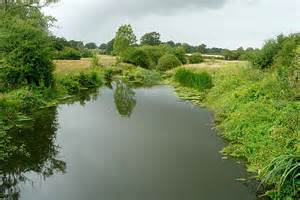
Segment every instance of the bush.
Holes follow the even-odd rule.
[[[54,67],[52,63],[52,56],[53,54],[51,41],[48,32],[44,31],[43,27],[36,25],[33,20],[31,21],[25,20],[15,17],[1,16],[0,31],[0,43],[1,55],[0,62],[2,62],[5,67],[2,74],[8,86],[16,86],[24,83],[27,84],[39,85],[43,82],[46,86],[50,86],[53,82],[53,74]]]
[[[62,51],[58,52],[58,54],[56,58],[56,59],[65,60],[79,60],[81,59],[81,55],[80,51],[77,50],[73,48],[67,47],[65,47]]]
[[[69,94],[73,94],[83,89],[88,89],[96,87],[101,85],[102,83],[102,81],[100,77],[97,72],[96,72],[92,70],[91,71],[85,72],[81,72],[78,74],[73,74],[63,77],[59,82],[62,86],[68,93]]]
[[[189,63],[194,64],[202,63],[204,60],[202,56],[202,54],[198,53],[194,53],[196,54],[192,54],[189,58]]]
[[[111,82],[113,78],[113,74],[114,72],[112,68],[107,68],[106,70],[105,68],[104,74],[104,78],[107,82]]]
[[[258,52],[252,61],[253,65],[258,68],[263,69],[270,68],[274,61],[274,59],[279,49],[278,46],[277,42],[274,40],[270,40],[268,41],[267,41],[261,50],[261,51]]]
[[[157,67],[157,69],[161,71],[166,71],[177,67],[183,64],[180,61],[175,55],[171,54],[167,54],[163,56],[159,59]]]
[[[143,49],[139,48],[128,48],[122,55],[122,61],[125,62],[139,66],[143,68],[150,68],[150,62],[148,57],[146,53]]]
[[[182,85],[187,87],[191,87],[199,90],[203,90],[212,88],[213,84],[212,81],[212,77],[209,73],[205,71],[200,72],[194,72],[190,70],[182,68],[176,70],[175,77],[175,81],[179,82]]]
[[[172,51],[172,55],[173,54],[179,59],[182,64],[186,64],[187,63],[186,52],[184,48],[182,47],[176,47],[178,48],[174,48]]]
[[[100,67],[101,66],[100,59],[99,60],[98,54],[94,53],[92,54],[91,63],[91,67],[93,68]]]
[[[93,56],[93,52],[91,50],[84,48],[86,49],[81,50],[80,53],[82,58],[91,58]]]

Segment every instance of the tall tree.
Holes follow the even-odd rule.
[[[135,44],[136,44],[137,40],[132,28],[131,25],[122,25],[118,30],[115,37],[114,42],[113,48],[116,55],[120,55],[121,54],[129,47]]]
[[[96,49],[97,47],[98,46],[94,43],[93,42],[85,44],[85,47],[89,49]]]
[[[141,45],[149,45],[153,46],[161,44],[160,35],[159,33],[155,32],[152,32],[144,34],[141,38]]]

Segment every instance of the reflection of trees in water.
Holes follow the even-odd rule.
[[[116,83],[116,86],[114,94],[114,99],[116,106],[117,109],[120,115],[123,116],[130,117],[134,108],[136,104],[135,94],[133,90],[124,83],[120,81]]]
[[[66,169],[66,163],[58,158],[59,151],[59,147],[55,145],[56,133],[58,124],[56,118],[56,108],[48,108],[34,114],[33,118],[36,120],[28,127],[13,130],[11,134],[13,143],[17,146],[24,148],[24,153],[16,155],[13,155],[8,159],[1,163],[0,180],[0,199],[2,198],[12,200],[20,198],[20,187],[22,183],[29,181],[24,174],[32,172],[36,173],[44,178],[49,177],[57,173],[65,173]]]
[[[66,103],[71,104],[78,102],[83,106],[88,102],[92,101],[96,101],[100,94],[99,90],[96,88],[92,89],[86,90],[81,90],[78,94],[74,96],[70,99],[68,99]]]

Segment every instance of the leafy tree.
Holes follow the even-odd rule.
[[[144,34],[141,38],[141,45],[149,45],[153,46],[161,44],[160,35],[159,33],[155,32],[152,32]]]
[[[58,52],[58,54],[56,58],[56,59],[65,60],[80,60],[81,58],[81,53],[77,50],[73,48],[69,47],[65,47],[62,51]]]
[[[121,54],[129,47],[135,44],[136,44],[137,40],[132,29],[131,25],[122,25],[118,30],[115,37],[113,46],[113,50],[116,55],[120,55]]]
[[[196,54],[192,54],[189,58],[189,62],[192,64],[202,63],[204,60],[202,56],[202,54],[198,53],[194,53]]]
[[[81,41],[70,40],[69,42],[68,40],[69,45],[68,46],[75,49],[80,51],[84,49],[84,43]]]
[[[182,63],[180,61],[175,55],[171,54],[167,54],[163,56],[159,59],[157,67],[157,69],[161,71],[166,71],[177,67],[181,65]]]
[[[85,48],[92,49],[97,49],[97,45],[94,43],[93,42],[85,44]]]
[[[202,44],[197,47],[197,52],[202,53],[202,54],[206,53],[207,46],[204,44]]]
[[[170,46],[171,47],[175,47],[176,45],[173,41],[169,41],[164,44],[166,44]]]
[[[22,83],[26,83],[39,85],[43,83],[47,86],[50,86],[53,80],[53,76],[52,73],[54,69],[52,62],[52,45],[48,30],[50,20],[42,14],[39,9],[31,7],[21,7],[0,13],[0,59],[4,65],[3,75],[9,86],[17,85]]]
[[[268,40],[264,45],[263,47],[256,55],[253,59],[252,62],[254,66],[261,69],[265,69],[271,66],[272,66],[273,62],[274,62],[274,58],[276,55],[279,49],[278,44],[276,40]]]
[[[184,48],[182,47],[178,47],[174,49],[173,50],[173,54],[179,59],[182,64],[186,64],[187,62],[186,56],[186,52]]]
[[[125,62],[133,64],[137,66],[139,66],[143,68],[149,68],[150,66],[150,61],[146,51],[144,49],[140,48],[129,48],[122,54],[122,58],[123,62]]]
[[[114,43],[115,39],[113,39],[107,43],[106,48],[106,53],[108,54],[112,54],[113,53]]]

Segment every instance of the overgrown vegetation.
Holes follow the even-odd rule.
[[[222,130],[222,134],[231,144],[224,149],[224,153],[241,158],[246,159],[249,171],[257,172],[261,180],[268,185],[269,190],[266,194],[273,199],[295,199],[299,198],[300,192],[299,160],[300,150],[300,106],[299,97],[300,91],[298,70],[300,69],[299,34],[295,34],[286,37],[280,36],[277,41],[272,41],[271,49],[269,41],[255,56],[255,60],[259,60],[264,65],[259,67],[255,61],[255,67],[247,66],[243,67],[239,65],[208,71],[213,77],[213,87],[205,92],[199,92],[198,102],[206,105],[214,111],[218,127]],[[181,85],[195,88],[198,82],[193,84],[194,80],[191,77],[195,76],[199,72],[181,69],[175,73],[175,80],[182,84]],[[275,53],[270,51],[273,47],[277,45]],[[190,96],[195,96],[193,92]]]
[[[204,90],[212,88],[213,84],[212,83],[212,76],[206,71],[200,71],[194,72],[190,70],[183,68],[181,68],[177,70],[174,76],[174,79],[182,85],[187,87],[191,87],[196,89],[200,91],[204,91]]]

